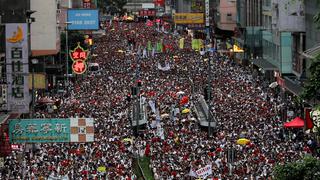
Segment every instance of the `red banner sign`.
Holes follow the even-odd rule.
[[[91,0],[83,0],[83,8],[91,8]]]
[[[142,10],[140,11],[139,12],[139,16],[155,16],[156,15],[156,11],[154,10]]]

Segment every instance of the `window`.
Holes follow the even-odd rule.
[[[227,21],[232,21],[232,14],[231,13],[227,13]]]

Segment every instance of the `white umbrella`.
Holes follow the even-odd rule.
[[[181,91],[180,91],[175,94],[177,95],[181,95],[186,93],[182,91]]]
[[[165,118],[169,117],[169,114],[165,113],[163,114],[161,114],[161,118]]]
[[[269,86],[270,88],[274,88],[278,86],[278,84],[275,80],[275,82],[272,82]]]

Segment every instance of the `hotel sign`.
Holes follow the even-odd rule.
[[[8,111],[11,111],[13,113],[29,113],[29,106],[30,98],[28,85],[29,65],[28,61],[29,57],[28,32],[28,28],[26,23],[7,23],[6,26],[6,65],[8,88],[7,92],[8,96]]]

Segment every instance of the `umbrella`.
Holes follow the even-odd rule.
[[[245,138],[241,138],[237,140],[237,142],[236,140],[237,144],[241,145],[245,145],[249,143],[250,141],[250,140]]]
[[[125,138],[121,141],[126,142],[130,142],[132,145],[133,139],[129,138]]]
[[[185,114],[190,112],[190,109],[186,108],[187,109],[182,110],[182,114]]]
[[[177,95],[181,95],[186,93],[182,91],[181,91],[180,91],[175,94]]]
[[[271,88],[274,88],[279,85],[278,84],[276,81],[272,83],[268,86]]]
[[[102,173],[106,172],[106,167],[105,166],[101,166],[97,168],[97,171]]]
[[[161,118],[165,118],[169,117],[169,114],[165,113],[163,114],[161,114]]]
[[[130,16],[129,17],[128,16],[126,20],[134,20],[134,18]]]
[[[183,96],[180,101],[180,105],[183,105],[188,103],[189,101],[189,100],[188,96]]]
[[[196,121],[196,118],[192,117],[191,119],[190,117],[190,121]]]

